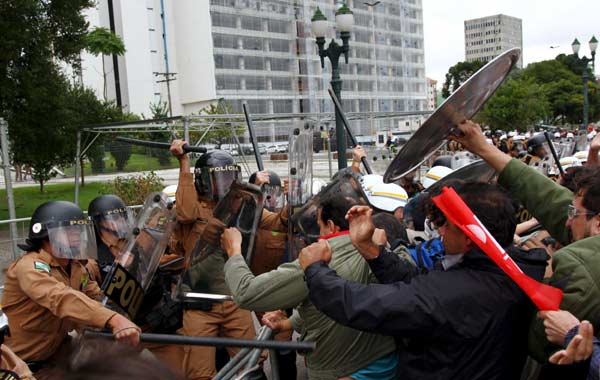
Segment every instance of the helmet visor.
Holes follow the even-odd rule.
[[[216,202],[224,198],[233,182],[241,182],[241,167],[237,165],[227,165],[219,167],[197,168],[195,170],[196,186],[200,195],[206,198],[214,200]]]
[[[98,233],[103,237],[107,237],[110,236],[119,240],[127,238],[131,232],[134,219],[129,208],[119,208],[121,209],[112,210],[97,216],[93,218],[94,224],[96,225]]]
[[[264,184],[262,188],[264,196],[264,207],[270,211],[278,211],[282,209],[284,205],[284,195],[281,186],[273,186],[269,184]]]
[[[94,230],[92,221],[88,219],[80,219],[63,222],[48,224],[48,236],[52,251],[52,255],[58,258],[80,260],[93,259],[97,259],[97,251]]]

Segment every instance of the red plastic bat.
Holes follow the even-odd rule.
[[[505,272],[529,297],[540,310],[558,310],[562,299],[563,293],[560,289],[541,283],[524,274],[522,271],[506,252],[491,235],[486,228],[473,213],[456,192],[452,188],[444,187],[441,194],[433,198],[434,202],[451,222],[457,226]]]

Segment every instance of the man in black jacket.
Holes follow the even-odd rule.
[[[327,266],[328,252],[317,253],[303,252],[300,258],[310,293],[310,299],[317,308],[336,321],[356,329],[397,336],[399,343],[400,371],[403,379],[518,379],[526,357],[528,325],[534,305],[511,279],[456,226],[447,220],[440,228],[447,254],[437,269],[417,275],[403,268],[406,264],[375,244],[372,239],[374,229],[370,220],[370,213],[363,208],[351,210],[349,214],[352,242],[368,261],[372,270],[382,284],[361,285],[343,279]],[[544,250],[522,251],[511,245],[516,225],[515,211],[510,200],[503,191],[494,186],[480,183],[467,183],[456,189],[460,196],[524,272],[537,280],[542,280],[547,258]]]

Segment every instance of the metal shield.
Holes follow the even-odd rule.
[[[455,131],[457,125],[464,121],[473,117],[501,84],[518,60],[520,55],[520,49],[514,48],[503,53],[485,65],[457,89],[423,124],[400,150],[384,174],[384,182],[388,183],[396,181],[416,168],[445,143],[446,138]]]
[[[166,196],[160,193],[153,193],[147,199],[139,213],[132,232],[120,254],[114,261],[110,272],[102,285],[102,289],[107,298],[111,300],[133,318],[135,318],[147,290],[158,267],[162,255],[165,251],[174,228],[176,219],[175,212],[173,205]]]
[[[261,189],[254,184],[234,182],[225,197],[218,203],[213,211],[213,217],[209,221],[192,251],[179,285],[179,297],[187,301],[200,300],[225,300],[230,299],[225,288],[223,267],[227,257],[220,247],[220,237],[223,230],[230,227],[235,227],[242,233],[242,254],[250,266],[251,265],[256,231],[263,211],[263,195]]]
[[[465,181],[476,181],[489,183],[494,180],[497,175],[497,172],[483,160],[478,160],[458,169],[444,177],[429,187],[426,191],[430,194],[436,194],[440,192],[442,188],[452,181],[458,180]]]

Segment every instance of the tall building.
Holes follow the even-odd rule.
[[[122,104],[131,112],[148,114],[148,104],[170,98],[174,115],[183,115],[198,111],[207,104],[222,98],[234,113],[239,113],[243,102],[247,103],[251,113],[306,113],[333,112],[333,106],[327,91],[331,77],[331,66],[327,58],[322,69],[315,39],[311,32],[311,18],[318,6],[331,22],[332,28],[328,40],[335,37],[334,24],[336,10],[343,1],[320,0],[99,0],[96,10],[91,12],[89,19],[92,24],[109,27],[124,39],[127,51],[122,58],[104,57],[109,98],[116,99],[119,90]],[[346,0],[347,5],[354,11],[355,24],[351,33],[349,63],[340,58],[343,109],[347,112],[423,111],[427,109],[427,87],[424,64],[422,0],[384,0],[372,8],[357,0]],[[256,131],[260,140],[287,139],[289,126],[274,124]],[[86,56],[88,73],[96,74],[86,81],[98,87],[98,73],[102,72],[101,59]],[[376,120],[376,129],[393,129],[398,127],[396,120]],[[371,134],[373,126],[354,122],[359,134]]]
[[[436,109],[438,105],[437,102],[438,100],[437,81],[433,79],[429,78],[427,78],[427,109],[432,111]]]
[[[468,20],[464,21],[465,47],[465,61],[470,62],[478,60],[486,62],[491,60],[505,51],[515,47],[523,49],[522,43],[523,39],[522,32],[522,19],[500,14],[492,16]],[[523,54],[522,53],[516,67],[523,68]]]

